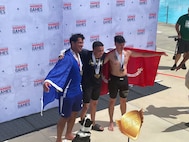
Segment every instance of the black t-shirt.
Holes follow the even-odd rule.
[[[92,60],[92,53],[94,52],[87,50],[83,49],[81,53],[80,54],[83,65],[83,70],[82,83],[83,87],[88,87],[92,85],[92,86],[97,85],[101,85],[102,80],[101,76],[98,78],[97,78],[93,75],[95,75],[95,66]],[[102,63],[100,67],[100,71],[99,74],[101,74],[102,70],[102,68],[104,60],[105,55],[104,55],[99,59]]]

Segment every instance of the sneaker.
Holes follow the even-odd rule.
[[[182,69],[186,70],[186,65],[184,63],[182,66]]]
[[[174,64],[171,69],[171,70],[175,70],[176,68],[176,64]]]

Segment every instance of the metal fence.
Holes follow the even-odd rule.
[[[176,0],[178,1],[171,0],[173,1],[169,0],[160,1],[162,0],[160,0],[159,10],[158,17],[158,22],[161,22],[169,24],[174,24],[178,21],[177,20],[181,15],[186,14],[189,6],[189,1],[187,0],[188,1],[181,0],[183,1]]]

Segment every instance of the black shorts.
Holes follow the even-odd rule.
[[[118,77],[116,76],[110,75],[110,80],[109,78],[108,86],[110,98],[116,98],[119,91],[119,96],[123,98],[125,98],[128,96],[124,95],[127,93],[122,93],[126,91],[128,92],[128,77],[126,76],[122,77]]]
[[[101,86],[99,85],[93,85],[95,86],[90,86],[83,88],[83,102],[85,103],[89,103],[91,99],[94,100],[98,100],[98,99],[100,95]]]
[[[178,43],[178,47],[177,54],[186,53],[184,52],[189,52],[189,41],[183,40],[184,39],[179,39]]]

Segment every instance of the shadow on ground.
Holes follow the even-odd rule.
[[[187,114],[188,112],[189,107],[156,107],[152,105],[148,106],[146,109],[146,111],[145,115],[152,114],[161,118],[168,118],[177,119],[177,117],[178,115]]]
[[[172,132],[182,130],[188,128],[187,123],[183,122],[180,123],[172,125],[174,126],[169,127],[163,131],[161,132]]]
[[[160,66],[159,65],[158,70],[170,70],[172,66]],[[174,65],[174,62],[173,63]]]
[[[156,107],[152,105],[151,105],[146,108],[146,112],[144,112],[144,115],[154,115],[158,117],[163,119],[164,118],[178,119],[177,116],[184,114],[188,114],[189,107]],[[171,132],[185,129],[189,127],[189,124],[187,127],[187,123],[183,122],[177,124],[175,124],[172,126],[168,128],[167,128],[163,131],[161,132]]]

